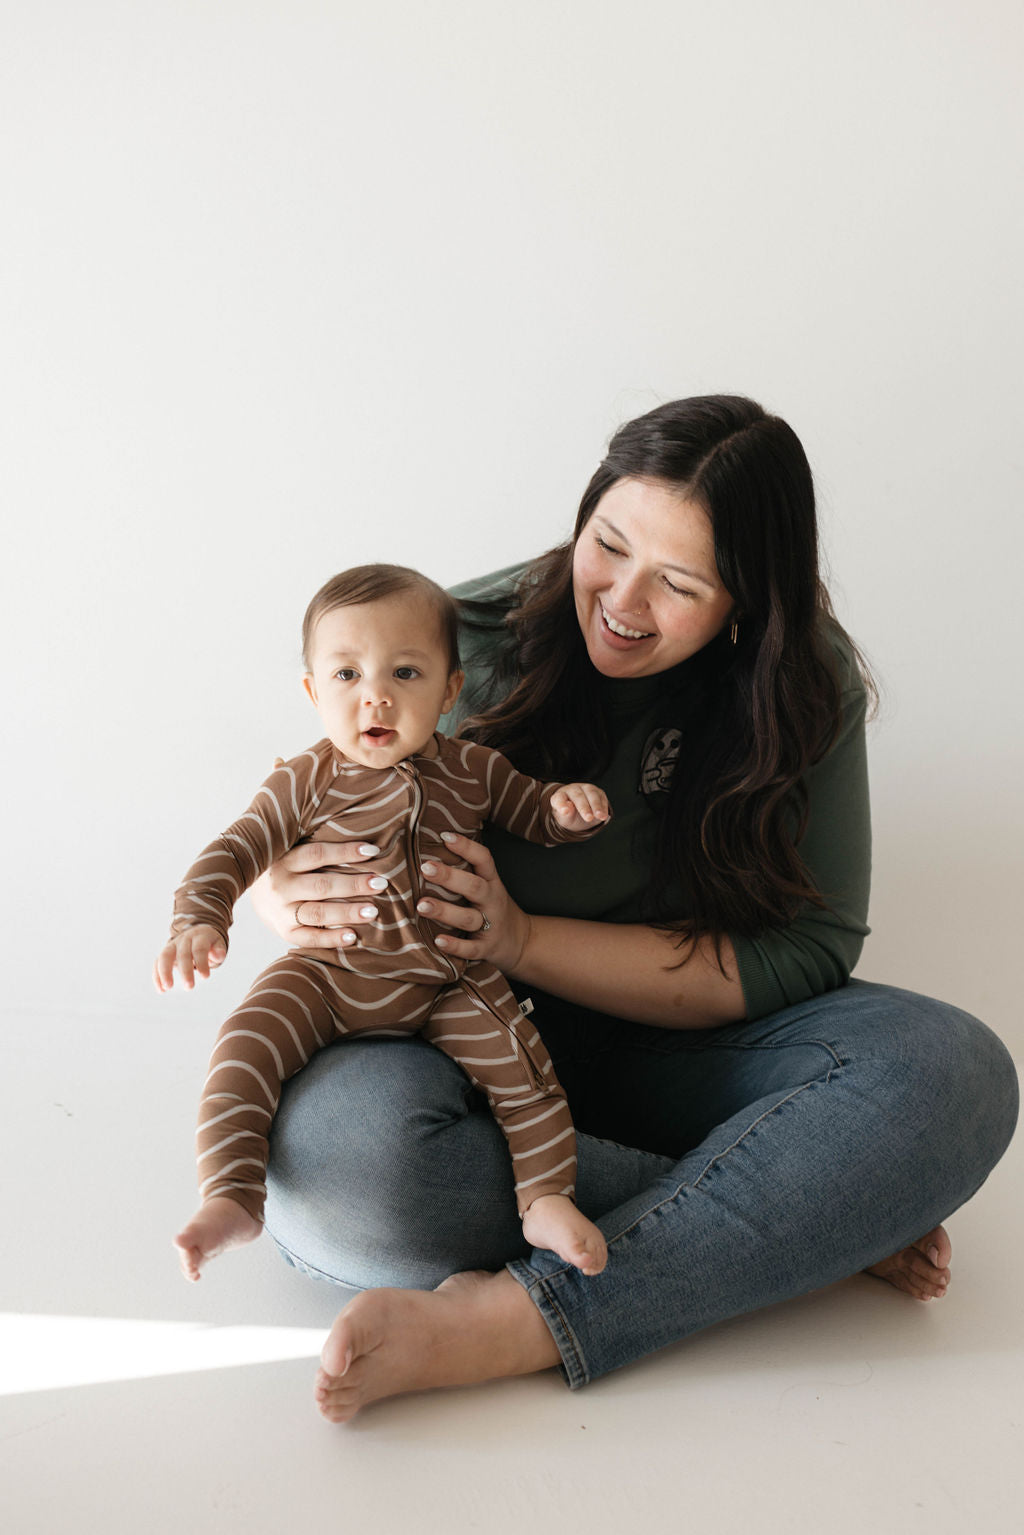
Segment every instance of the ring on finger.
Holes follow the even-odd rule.
[[[481,914],[482,918],[482,924],[479,930],[482,933],[487,933],[491,928],[491,924],[489,920],[485,915]]]

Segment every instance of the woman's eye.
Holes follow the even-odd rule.
[[[600,535],[595,535],[596,541],[599,547],[606,552],[616,555],[622,554],[621,551],[608,544]]]
[[[695,595],[691,590],[680,588],[673,584],[668,578],[663,576],[662,578],[666,587],[674,594],[685,597],[692,597]]]
[[[411,680],[418,676],[419,672],[416,668],[409,666],[403,666],[395,669],[395,676],[400,680]]]

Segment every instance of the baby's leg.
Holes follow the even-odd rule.
[[[284,1082],[302,1068],[316,1051],[338,1036],[327,967],[292,954],[263,971],[242,1003],[223,1025],[213,1052],[201,1103],[197,1140],[201,1207],[174,1240],[186,1279],[197,1280],[204,1262],[235,1246],[252,1240],[261,1232],[269,1131]]]
[[[422,1031],[425,1038],[458,1062],[486,1097],[510,1147],[517,1200],[526,1238],[533,1244],[553,1251],[588,1275],[602,1271],[608,1252],[602,1232],[578,1210],[573,1200],[576,1163],[575,1133],[564,1093],[555,1076],[551,1060],[534,1026],[522,1016],[503,978],[490,967],[473,966],[459,985],[441,994]]]

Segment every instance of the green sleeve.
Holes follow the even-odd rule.
[[[770,931],[761,937],[733,939],[749,1019],[765,1016],[846,984],[870,930],[866,923],[870,882],[870,821],[865,733],[866,694],[859,681],[843,694],[843,722],[840,734],[827,756],[808,775],[809,810],[808,827],[799,850],[829,906],[826,910],[810,908],[786,928]]]

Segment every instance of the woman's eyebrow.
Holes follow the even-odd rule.
[[[718,590],[719,583],[713,581],[691,567],[662,562],[664,569],[679,573],[705,586],[714,591]],[[622,532],[604,516],[600,515],[600,520],[606,528],[628,548],[631,547],[628,540]]]

